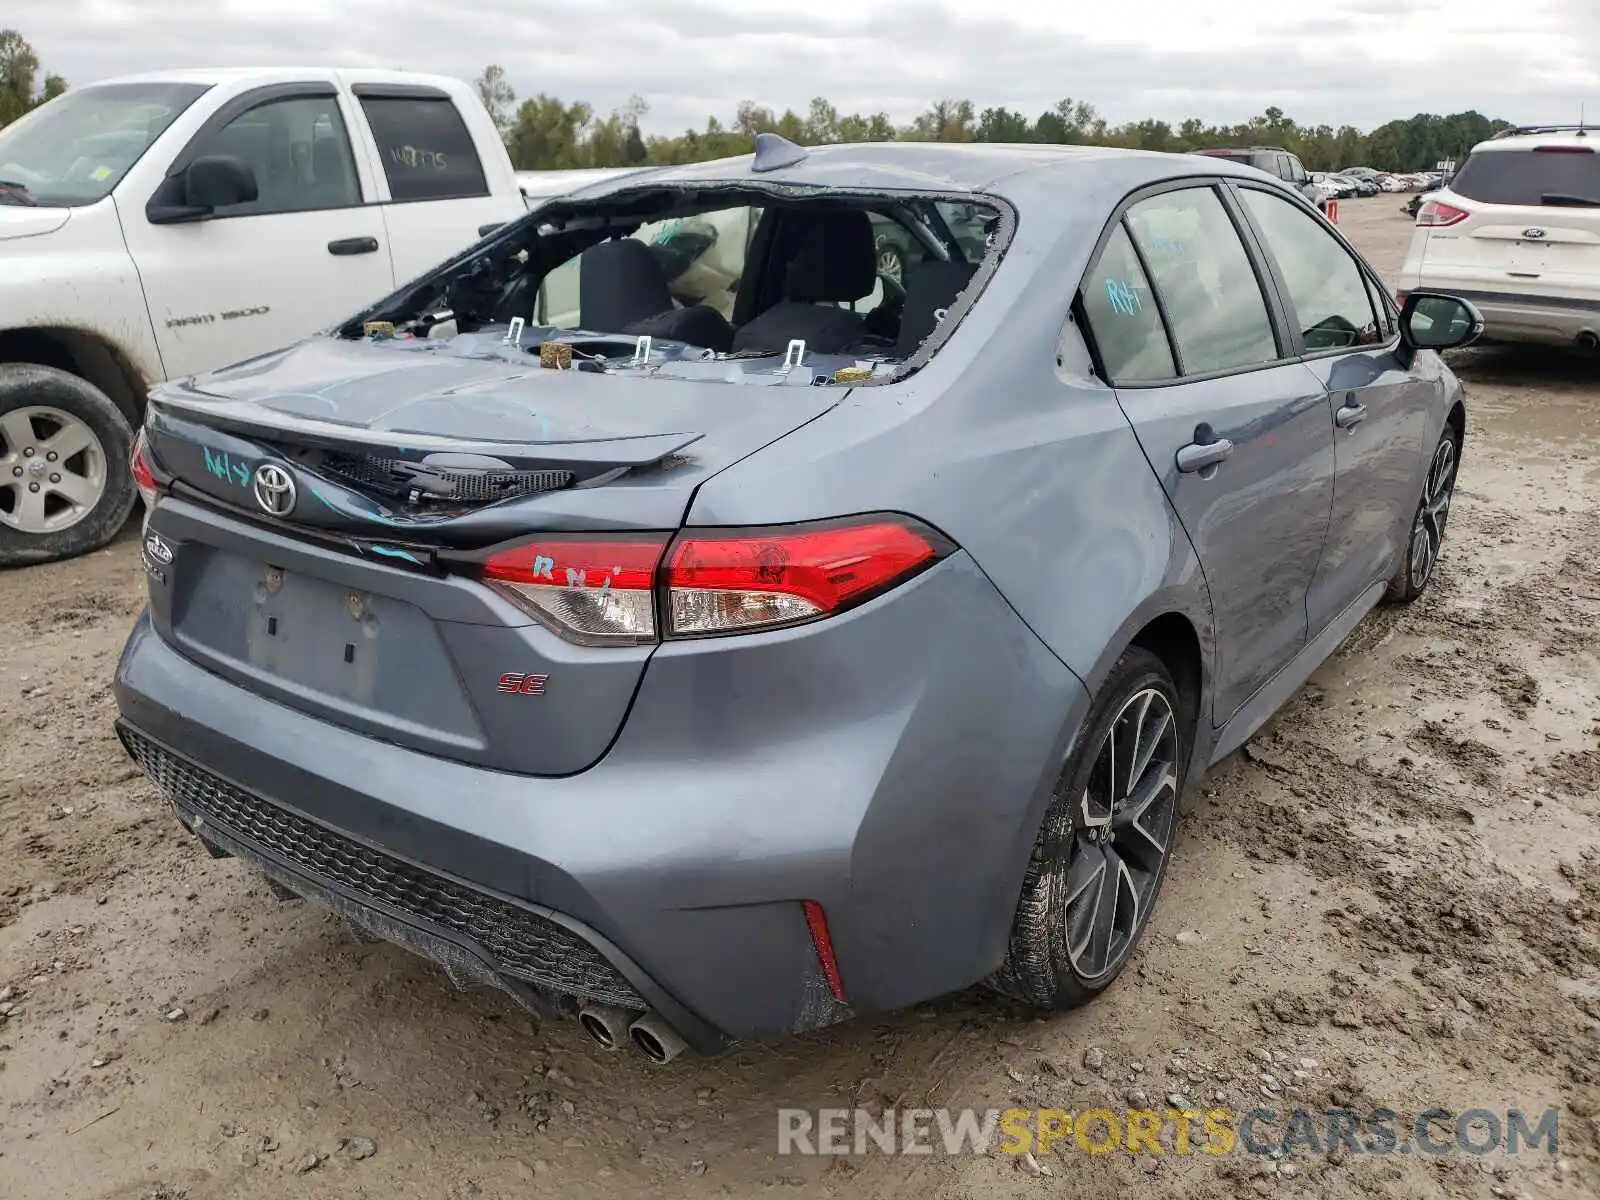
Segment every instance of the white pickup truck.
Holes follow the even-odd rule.
[[[526,199],[493,122],[471,88],[454,79],[401,72],[351,69],[187,70],[125,77],[73,90],[0,130],[0,567],[67,557],[105,545],[125,523],[136,497],[128,455],[149,384],[230,364],[303,338],[361,309],[528,209]]]

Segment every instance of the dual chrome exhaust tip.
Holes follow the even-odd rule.
[[[614,1050],[629,1044],[653,1064],[662,1065],[678,1057],[687,1046],[682,1038],[656,1014],[603,1005],[585,1005],[578,1014],[579,1024],[586,1034],[603,1049]]]

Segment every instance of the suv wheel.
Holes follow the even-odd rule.
[[[123,414],[103,392],[72,374],[49,367],[30,364],[0,364],[0,567],[38,563],[80,555],[104,545],[123,527],[136,499],[129,462],[133,434]]]
[[[1037,840],[1025,878],[1005,962],[989,984],[997,991],[1049,1010],[1079,1006],[1097,996],[1123,969],[1142,933],[1156,899],[1176,833],[1193,726],[1169,671],[1157,657],[1142,648],[1130,648],[1118,661],[1091,710],[1084,739],[1063,772]]]

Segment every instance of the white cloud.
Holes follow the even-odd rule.
[[[937,97],[961,97],[1036,114],[1064,96],[1090,101],[1114,122],[1148,116],[1236,122],[1275,104],[1303,123],[1370,126],[1395,117],[1472,109],[1518,121],[1570,119],[1584,100],[1600,115],[1600,7],[1592,0],[1331,0],[1310,4],[1233,0],[1198,13],[1195,0],[990,0],[982,5],[850,0],[676,0],[569,0],[557,5],[499,5],[473,0],[441,5],[404,0],[283,0],[268,7],[236,0],[8,0],[3,21],[31,40],[46,67],[77,83],[162,67],[299,63],[397,66],[472,78],[486,63],[500,62],[520,96],[542,91],[609,110],[637,91],[650,103],[647,131],[676,132],[713,114],[726,119],[740,99],[803,111],[812,96],[825,95],[843,110],[884,111],[903,122]]]

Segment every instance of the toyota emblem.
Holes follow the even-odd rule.
[[[297,499],[297,489],[292,476],[282,467],[270,463],[257,466],[253,478],[253,494],[259,506],[268,514],[280,517],[286,516],[294,509]]]
[[[1534,240],[1542,239],[1546,237],[1546,230],[1538,227],[1529,227],[1524,230],[1522,235],[1525,239]]]

